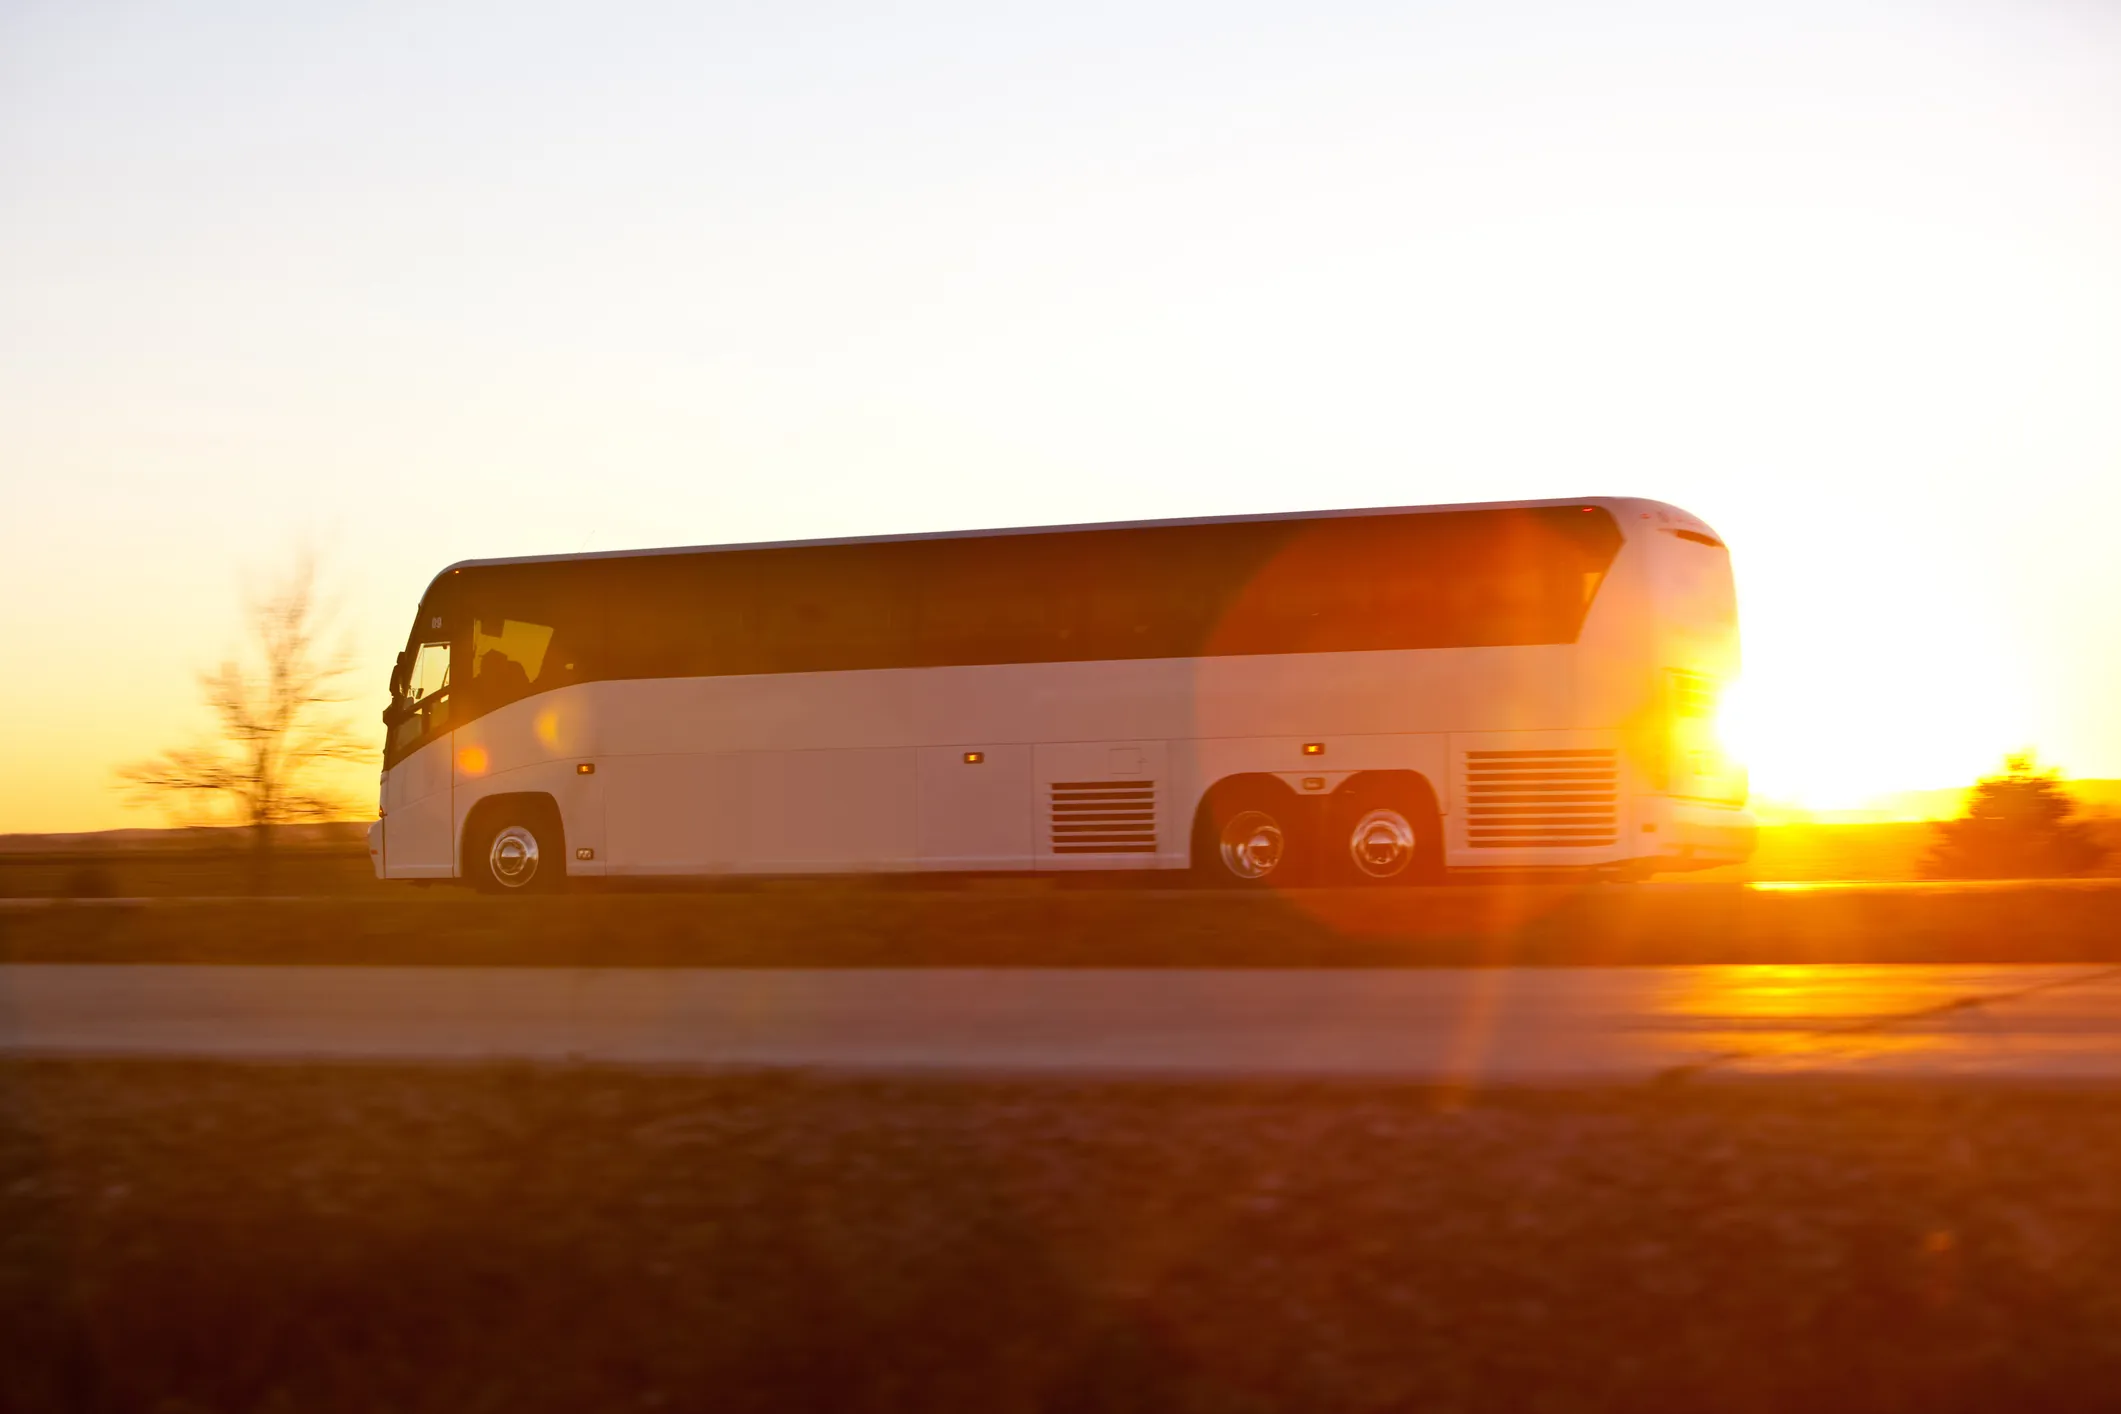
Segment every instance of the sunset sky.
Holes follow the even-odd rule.
[[[1755,794],[1824,809],[1964,781],[2024,745],[2080,777],[2121,773],[2121,7],[2101,3],[1219,4],[77,4],[20,0],[0,10],[0,832],[154,824],[113,790],[112,766],[181,739],[200,722],[192,674],[239,643],[241,589],[310,543],[332,567],[370,731],[417,596],[436,567],[471,556],[1067,521],[1609,493],[1676,501],[1723,532],[1738,565]]]

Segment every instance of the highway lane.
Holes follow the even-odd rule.
[[[634,970],[620,969],[93,966],[0,965],[0,1054],[320,1060],[571,1060],[648,1066],[986,1074],[1352,1076],[1474,1083],[1643,1080],[1674,1073],[1960,1076],[2121,1081],[2121,969],[2086,967],[1857,966],[1354,970]]]

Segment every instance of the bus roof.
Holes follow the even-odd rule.
[[[452,563],[437,573],[434,580],[463,569],[658,556],[911,542],[1185,526],[1319,520],[1370,516],[1578,506],[1606,509],[1624,533],[1647,520],[1662,528],[1690,530],[1714,537],[1714,532],[1696,517],[1672,505],[1650,499],[1594,497],[1411,506],[1368,507],[1162,519],[1057,524],[760,542],[660,547],[472,559]]]

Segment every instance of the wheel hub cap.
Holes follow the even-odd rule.
[[[1222,829],[1220,841],[1220,853],[1226,869],[1236,877],[1255,880],[1267,877],[1279,867],[1287,846],[1281,826],[1272,817],[1261,811],[1244,811],[1233,817]]]
[[[519,888],[528,884],[537,872],[539,857],[537,840],[528,830],[513,826],[502,831],[494,840],[489,859],[493,877],[506,887]]]
[[[1369,811],[1355,824],[1349,839],[1350,854],[1355,866],[1366,876],[1379,879],[1394,877],[1402,873],[1414,862],[1416,842],[1415,833],[1410,823],[1400,812],[1389,808]]]

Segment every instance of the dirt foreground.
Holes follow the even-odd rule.
[[[0,1408],[11,1410],[725,1410],[1955,1410],[2112,1408],[2121,1363],[2121,1099],[2098,1093],[1742,1085],[1470,1095],[1389,1086],[915,1083],[768,1077],[662,1077],[585,1069],[312,1068],[41,1062],[0,1067]]]

